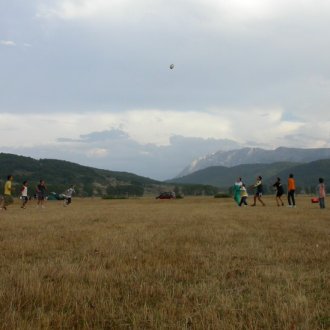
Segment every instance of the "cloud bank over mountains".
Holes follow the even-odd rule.
[[[160,146],[151,143],[147,144],[143,144],[133,139],[126,133],[119,129],[113,129],[108,131],[96,132],[80,136],[78,139],[64,138],[59,138],[57,144],[50,145],[48,144],[29,147],[2,148],[2,151],[8,152],[13,151],[19,154],[31,156],[37,158],[44,158],[46,153],[48,158],[62,159],[87,165],[94,167],[122,171],[126,171],[161,180],[172,178],[187,165],[187,163],[198,157],[205,152],[212,152],[220,148],[227,150],[240,147],[238,143],[230,140],[224,140],[193,138],[188,138],[181,136],[172,136],[168,145]]]

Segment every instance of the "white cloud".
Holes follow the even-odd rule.
[[[237,140],[241,144],[251,140],[261,143],[267,143],[270,147],[290,144],[290,139],[285,140],[285,136],[305,133],[309,135],[312,131],[317,138],[310,141],[309,146],[319,146],[321,139],[324,145],[329,144],[328,120],[320,121],[311,114],[307,123],[292,120],[288,121],[282,119],[284,111],[280,108],[272,107],[267,109],[252,108],[214,109],[205,112],[189,111],[134,110],[117,113],[109,113],[105,112],[76,114],[72,113],[34,114],[24,115],[23,121],[20,114],[0,114],[0,120],[2,127],[0,134],[0,141],[6,141],[5,145],[10,146],[55,145],[64,137],[73,142],[91,132],[99,132],[102,138],[102,132],[114,128],[119,128],[128,134],[130,138],[141,144],[169,145],[171,136],[180,135],[187,137],[193,137]],[[97,139],[83,139],[87,143],[97,142]],[[113,138],[118,139],[113,132]]]
[[[0,44],[4,46],[12,46],[10,47],[16,46],[16,43],[14,41],[8,40],[0,40]]]
[[[54,158],[68,160],[91,166],[135,173],[155,178],[166,179],[176,175],[194,159],[211,152],[222,150],[235,149],[243,145],[247,146],[258,145],[268,149],[280,146],[293,147],[330,147],[329,118],[322,121],[312,117],[305,123],[292,120],[283,120],[283,109],[276,107],[271,107],[267,109],[255,108],[233,109],[214,109],[201,113],[192,111],[182,112],[177,111],[143,110],[126,111],[121,113],[110,113],[102,112],[78,114],[74,113],[34,114],[24,114],[24,121],[21,114],[0,114],[1,131],[0,132],[1,150],[39,158]]]
[[[174,14],[178,11],[187,10],[187,5],[186,1],[178,0],[174,1],[150,0],[142,0],[138,1],[128,0],[61,0],[56,2],[56,6],[43,5],[41,12],[44,16],[54,15],[64,19],[68,19],[87,18],[99,16],[113,16],[125,13],[129,15],[133,13],[136,15],[154,12],[161,13],[163,9],[165,15],[168,9],[172,8]],[[248,0],[250,1],[240,0],[222,1],[216,0],[194,0],[189,3],[190,7],[202,10],[201,15],[209,10],[217,14],[241,20],[251,19],[266,16],[274,13],[274,8],[280,2],[273,0]],[[189,15],[189,8],[187,12]]]
[[[185,0],[141,0],[137,1],[133,0],[59,0],[52,4],[44,4],[39,7],[39,16],[54,16],[63,19],[85,19],[105,17],[109,18],[124,19],[135,17],[149,15],[166,16],[170,19],[169,15],[182,17],[187,16],[194,17],[196,20],[203,21],[208,24],[212,21],[222,25],[224,21],[227,23],[233,23],[255,21],[263,21],[272,19],[285,18],[291,15],[295,15],[303,13],[314,16],[322,16],[326,15],[326,11],[330,9],[330,3],[322,0],[249,0],[192,0],[188,2]]]
[[[56,5],[43,4],[39,9],[38,16],[45,17],[56,17],[67,20],[77,19],[104,18],[120,19],[129,16],[131,17],[137,14],[148,12],[148,7],[152,5],[154,2],[150,0],[142,0],[138,2],[129,0],[63,0],[57,1]]]
[[[109,153],[107,149],[101,148],[95,148],[87,151],[87,156],[91,158],[97,157],[98,158],[102,158],[106,157]]]

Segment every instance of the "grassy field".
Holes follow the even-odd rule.
[[[330,209],[321,210],[310,203],[309,198],[297,197],[297,209],[277,208],[274,198],[265,198],[267,206],[237,208],[231,199],[197,198],[186,198],[182,200],[156,200],[152,198],[126,200],[74,199],[71,206],[64,208],[60,202],[48,202],[45,209],[37,209],[34,201],[24,210],[20,208],[18,201],[6,211],[0,211],[0,248],[1,252],[0,319],[2,329],[226,329],[330,329]]]

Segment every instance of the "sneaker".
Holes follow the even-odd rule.
[[[292,205],[287,205],[287,207],[292,208]]]

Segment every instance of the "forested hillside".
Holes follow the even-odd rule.
[[[37,160],[32,158],[10,154],[0,153],[0,182],[1,187],[9,174],[14,175],[14,195],[18,195],[20,186],[24,180],[29,180],[29,193],[34,194],[36,186],[40,179],[44,179],[49,192],[55,192],[59,193],[63,192],[72,184],[76,186],[77,195],[82,196],[134,196],[155,195],[165,190],[174,190],[178,193],[182,193],[186,195],[201,195],[206,194],[211,195],[217,192],[217,188],[203,185],[197,185],[183,184],[176,186],[170,183],[166,183],[140,176],[131,173],[105,170],[93,168],[62,160],[46,159]]]
[[[2,183],[10,173],[14,176],[14,185],[19,185],[25,180],[29,180],[30,191],[34,189],[40,179],[45,179],[49,191],[62,192],[71,185],[74,184],[79,195],[84,196],[99,195],[116,194],[143,195],[145,189],[155,185],[160,184],[160,182],[133,174],[129,173],[103,170],[93,168],[61,160],[45,159],[38,160],[28,157],[0,153],[0,175]]]

